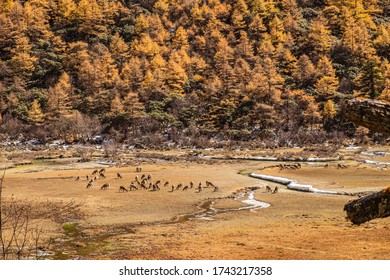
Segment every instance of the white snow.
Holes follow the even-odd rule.
[[[270,175],[266,175],[251,173],[250,176],[256,178],[273,182],[281,184],[286,185],[288,189],[300,191],[316,193],[329,194],[337,194],[337,192],[325,190],[320,190],[316,188],[315,188],[311,185],[304,185],[296,183],[295,181],[287,178],[271,176]]]

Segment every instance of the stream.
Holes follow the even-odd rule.
[[[176,218],[174,222],[182,222],[190,220],[207,220],[209,221],[214,220],[213,216],[219,213],[223,213],[235,211],[247,210],[254,211],[265,208],[270,207],[270,204],[265,202],[256,200],[254,195],[256,190],[249,191],[245,191],[238,195],[238,196],[233,199],[247,205],[242,207],[234,208],[230,208],[222,209],[214,207],[214,201],[209,201],[205,202],[197,207],[201,209],[201,211],[195,213],[182,215]]]

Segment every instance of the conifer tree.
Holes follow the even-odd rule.
[[[73,89],[69,75],[65,71],[60,77],[58,81],[54,87],[49,88],[48,93],[48,111],[47,115],[48,115],[50,119],[58,119],[62,117],[69,117],[72,113],[72,103],[73,93]]]
[[[372,58],[364,63],[357,78],[355,79],[356,85],[359,91],[356,95],[361,96],[372,99],[376,99],[381,93],[383,86],[383,80],[384,80],[382,71],[379,66],[377,58]]]
[[[42,125],[44,120],[44,115],[41,108],[39,101],[36,99],[32,102],[31,107],[28,112],[28,119],[31,124],[36,125]]]

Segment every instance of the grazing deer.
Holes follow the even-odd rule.
[[[160,184],[160,180],[159,180],[155,183],[156,185]]]
[[[274,190],[271,192],[274,194],[278,193],[278,187],[276,186]]]
[[[77,176],[75,180],[77,181],[80,180],[80,176]]]
[[[96,176],[94,176],[93,181],[99,180],[98,179],[98,177]]]
[[[189,187],[187,184],[183,189],[183,191],[186,191]]]
[[[349,167],[347,165],[339,164],[337,166],[338,170],[340,168],[341,169],[345,169]]]
[[[181,183],[179,183],[176,188],[176,190],[178,190],[183,187],[183,184]]]
[[[142,180],[146,179],[146,175],[144,173],[141,177],[141,181]]]
[[[169,181],[167,181],[164,185],[164,187],[168,187],[169,185]]]
[[[120,186],[119,188],[119,192],[128,192],[128,191],[124,186]]]
[[[133,184],[131,184],[129,189],[131,190],[129,191],[138,190],[138,188]]]
[[[153,177],[149,174],[147,177],[148,180],[150,181],[152,178]]]
[[[93,184],[93,181],[89,181],[86,187],[87,189],[92,188]]]
[[[104,178],[105,178],[107,177],[103,174],[105,173],[99,173],[99,177]]]
[[[99,169],[98,171],[97,169],[93,171],[92,174],[93,175],[95,175],[99,173]]]
[[[99,173],[103,173],[106,172],[105,168],[103,168],[99,170]]]
[[[206,187],[214,187],[216,186],[212,183],[208,181],[206,181]]]
[[[101,190],[105,190],[109,189],[110,185],[109,183],[105,183],[101,188]]]
[[[122,179],[122,177],[120,173],[117,173],[117,177],[118,179]]]
[[[271,192],[272,194],[272,190],[267,184],[266,188],[266,192]]]
[[[215,192],[219,191],[219,187],[218,186],[214,186],[214,188],[213,192]]]
[[[202,183],[200,182],[197,188],[198,192],[201,192],[202,190]]]
[[[328,168],[329,166],[329,164],[325,164],[324,167],[324,168]]]

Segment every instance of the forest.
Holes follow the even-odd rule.
[[[97,134],[121,143],[158,147],[170,143],[180,146],[192,146],[205,147],[217,142],[244,143],[266,147],[304,145],[320,143],[339,143],[345,139],[375,140],[383,137],[345,121],[345,101],[354,98],[364,98],[390,102],[390,2],[386,0],[134,0],[34,0],[26,1],[0,0],[0,132],[3,139],[37,139],[43,143],[58,139],[71,143],[90,143]]]

